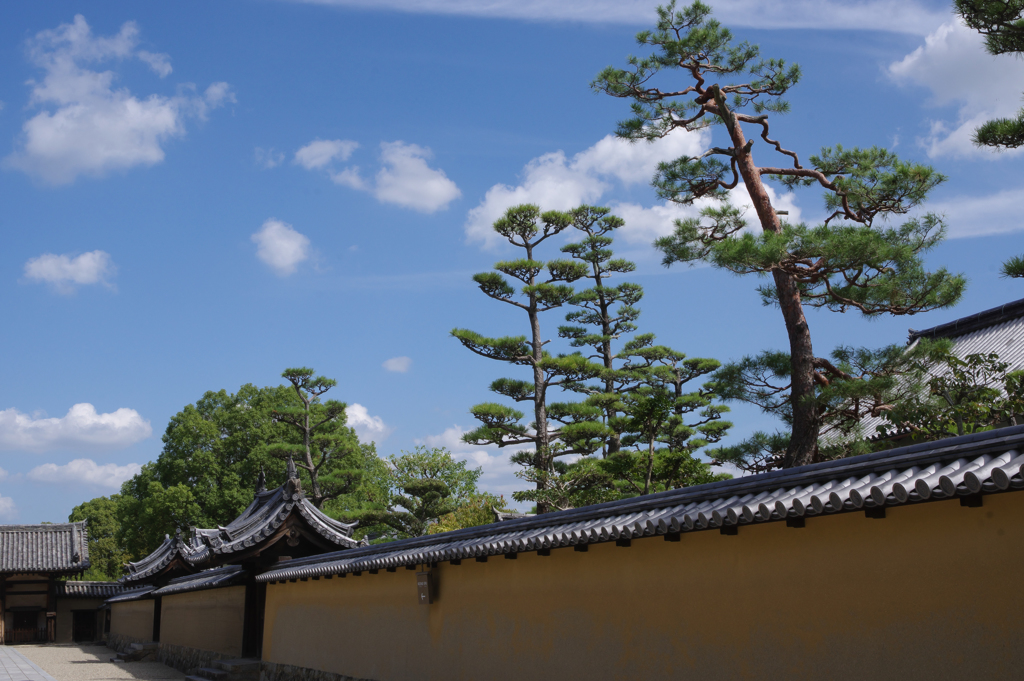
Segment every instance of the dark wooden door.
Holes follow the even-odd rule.
[[[242,654],[244,658],[262,659],[262,649],[266,594],[266,583],[250,583],[246,585],[244,618],[243,625],[243,647]]]
[[[96,629],[97,614],[95,610],[74,610],[72,613],[72,637],[74,642],[89,642],[97,640]]]

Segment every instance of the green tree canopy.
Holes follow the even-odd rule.
[[[115,494],[108,497],[98,497],[74,507],[68,519],[72,522],[87,521],[89,547],[90,567],[83,575],[83,579],[91,581],[113,581],[122,577],[122,569],[128,558],[128,554],[123,550],[118,542],[118,524],[116,512],[119,495]]]
[[[476,484],[482,473],[481,469],[469,469],[465,461],[456,461],[447,449],[418,446],[415,450],[387,457],[385,466],[367,472],[367,492],[369,499],[378,501],[378,508],[366,509],[359,513],[361,534],[375,534],[389,540],[426,535],[430,527],[444,517],[454,513],[479,496]]]
[[[302,445],[301,435],[292,427],[277,420],[274,415],[284,410],[303,408],[292,386],[263,387],[245,384],[235,394],[226,391],[210,392],[172,417],[163,436],[163,449],[156,461],[146,464],[140,473],[124,483],[117,506],[117,517],[120,524],[119,545],[136,560],[156,548],[166,535],[190,526],[216,527],[234,520],[251,503],[260,471],[265,471],[268,488],[284,483],[286,465],[274,455],[273,444],[284,444],[293,447]],[[361,445],[340,414],[324,428],[332,443],[342,442],[348,455],[335,458],[331,449],[330,464],[320,467],[321,479],[339,470],[348,470],[351,458],[374,456],[372,444]],[[308,470],[299,468],[305,490],[312,487]]]

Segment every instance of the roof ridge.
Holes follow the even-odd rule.
[[[908,344],[912,343],[919,338],[953,337],[962,335],[1019,318],[1024,316],[1024,298],[1014,301],[923,330],[909,330]]]

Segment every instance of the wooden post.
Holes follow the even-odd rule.
[[[46,610],[47,640],[50,643],[55,642],[56,634],[56,584],[52,574],[48,578],[46,602],[47,603]]]

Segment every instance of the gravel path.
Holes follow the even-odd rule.
[[[108,662],[114,653],[111,649],[101,645],[39,645],[35,646],[24,645],[14,648],[58,681],[88,681],[129,680],[134,679],[146,681],[181,680],[186,678],[184,674],[159,662],[138,662],[116,663]]]

